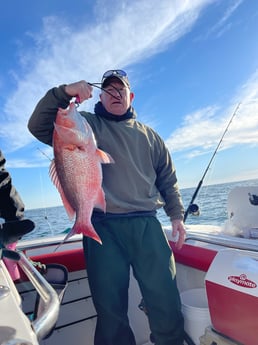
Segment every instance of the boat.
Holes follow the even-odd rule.
[[[187,225],[187,233],[185,243],[180,251],[174,245],[170,227],[163,227],[176,260],[177,281],[182,301],[182,309],[185,319],[186,345],[258,345],[258,273],[258,206],[255,201],[258,195],[258,187],[237,187],[231,191],[228,197],[228,221],[220,226],[206,225]],[[20,255],[18,262],[20,273],[20,279],[13,282],[3,260],[0,261],[0,344],[9,345],[86,345],[93,345],[94,333],[97,315],[93,305],[87,277],[87,269],[84,259],[81,235],[76,235],[60,246],[64,235],[59,235],[53,237],[19,241],[16,252]],[[137,284],[132,274],[129,291],[129,318],[138,345],[153,345],[143,300]],[[50,267],[55,264],[54,269],[58,273],[60,269],[65,268],[68,274],[55,284],[44,274],[44,268]],[[57,284],[62,292],[61,298]]]

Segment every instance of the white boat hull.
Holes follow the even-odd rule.
[[[203,291],[202,302],[208,296],[207,306],[193,306],[198,311],[208,312],[206,323],[195,325],[191,331],[191,322],[189,322],[189,334],[194,340],[196,345],[254,345],[258,344],[258,317],[255,311],[258,307],[258,248],[257,244],[258,220],[258,188],[244,188],[233,191],[229,196],[228,206],[229,218],[227,227],[220,227],[204,225],[187,226],[187,235],[186,242],[179,252],[174,245],[170,228],[164,229],[176,259],[177,283],[182,297],[184,293],[198,290]],[[15,324],[14,334],[5,335],[11,342],[7,345],[17,345],[17,336],[28,340],[28,344],[39,345],[93,345],[95,328],[97,315],[92,300],[88,282],[87,273],[83,252],[81,236],[76,235],[60,246],[63,236],[27,241],[19,241],[18,250],[34,261],[44,264],[54,263],[64,265],[68,270],[68,285],[58,314],[53,310],[52,324],[55,328],[48,338],[42,336],[48,330],[49,324],[45,325],[48,316],[46,311],[42,320],[32,322],[33,332],[28,321],[34,313],[36,296],[45,284],[41,275],[31,269],[32,275],[37,278],[33,285],[23,273],[20,282],[16,282],[16,288],[10,278],[6,280],[7,272],[1,259],[0,262],[0,284],[10,286],[12,294],[10,298],[15,302],[5,314],[1,313],[7,305],[6,298],[0,299],[0,344],[3,344],[2,334],[6,326]],[[137,345],[150,345],[150,332],[147,317],[139,307],[142,298],[137,283],[131,274],[129,293],[129,319],[136,338]],[[48,283],[43,289],[43,295],[48,290],[52,299],[45,298],[51,308],[55,301],[56,294]],[[239,266],[234,256],[244,258],[245,263]],[[226,251],[226,256],[217,265],[217,258]],[[241,309],[237,314],[235,307],[241,301]],[[184,302],[182,298],[182,311],[186,313]],[[247,316],[245,320],[241,320],[241,312]],[[186,339],[186,344],[192,345],[191,339]],[[232,300],[231,295],[237,296],[237,301]],[[198,315],[193,317],[194,322],[198,321]],[[222,295],[229,292],[229,298]],[[244,218],[247,212],[250,219]],[[15,314],[14,320],[9,316]],[[237,233],[231,232],[237,228]],[[185,320],[190,315],[185,314]],[[230,314],[231,309],[235,311]],[[252,264],[247,264],[251,260]],[[247,304],[249,308],[245,310]]]
[[[20,249],[34,260],[43,263],[59,263],[65,265],[69,271],[69,280],[68,287],[61,305],[59,317],[53,333],[49,338],[40,340],[40,344],[45,345],[71,344],[84,345],[93,345],[94,333],[97,315],[93,305],[87,278],[87,271],[85,267],[81,238],[80,236],[76,236],[55,251],[61,240],[61,237],[47,239],[36,241],[24,241],[20,243]],[[188,236],[186,243],[181,251],[176,250],[171,240],[171,229],[165,229],[176,259],[178,288],[181,292],[194,289],[201,288],[205,291],[205,278],[208,270],[218,251],[225,250],[225,243],[231,239],[231,245],[240,246],[244,243],[244,247],[251,248],[256,246],[255,241],[237,238],[233,238],[224,234],[219,234],[219,227],[206,227],[207,231],[203,233],[201,228],[195,227],[188,229]],[[136,337],[137,345],[150,344],[150,331],[147,318],[144,312],[139,309],[139,305],[141,301],[141,295],[137,284],[132,275],[129,294],[129,316],[131,325]],[[25,281],[16,285],[23,299],[23,309],[27,315],[33,312],[36,291],[31,287],[30,283]],[[238,344],[232,340],[215,333],[211,328],[212,325],[207,324],[207,328],[203,328],[201,336],[208,340],[213,334],[215,338],[221,337],[221,344]]]

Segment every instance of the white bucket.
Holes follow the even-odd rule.
[[[206,291],[204,288],[197,288],[195,289],[187,290],[182,292],[181,294],[182,312],[184,317],[185,323],[184,327],[186,332],[190,337],[196,345],[200,345],[200,338],[205,332],[205,328],[211,324],[210,316]]]

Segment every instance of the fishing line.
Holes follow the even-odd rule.
[[[50,160],[51,163],[52,159],[43,151],[39,148],[36,148],[47,158],[49,159],[47,160]]]
[[[93,87],[95,87],[105,92],[111,96],[119,101],[123,98],[122,97],[121,92],[117,88],[112,85],[110,85],[113,89],[117,91],[119,95],[119,97],[118,97],[114,95],[110,92],[101,86],[98,86],[102,84],[100,83],[95,83],[87,82],[87,84]],[[76,107],[80,107],[79,106],[81,102],[80,101],[80,97],[78,96],[74,97],[76,98],[75,101]]]
[[[93,83],[87,82],[87,84],[89,84],[91,86],[98,88],[107,93],[118,100],[120,100],[122,97],[121,93],[117,88],[112,85],[109,85],[113,88],[118,92],[119,96],[120,97],[118,97],[114,95],[110,92],[108,91],[104,88],[98,85],[101,85],[101,83]]]
[[[46,201],[44,196],[43,185],[43,180],[42,175],[40,170],[39,174],[40,178],[41,192],[42,198],[42,202],[44,206],[43,208],[44,210],[44,219],[46,222],[49,228],[52,235],[53,236],[54,236],[54,232],[50,222],[49,222],[46,209],[47,208],[46,205]]]
[[[54,232],[52,227],[48,219],[46,208],[46,200],[44,196],[45,195],[43,189],[43,180],[42,175],[40,170],[39,174],[40,178],[41,192],[42,198],[42,202],[44,206],[43,208],[44,210],[45,216],[44,214],[44,219],[46,222],[51,232],[52,236],[54,236]],[[37,148],[45,157],[51,161],[53,160],[43,151],[39,148]]]
[[[225,135],[235,116],[239,108],[241,103],[238,103],[230,119],[217,146],[210,160],[200,181],[199,182],[197,187],[194,193],[187,209],[186,210],[184,217],[184,223],[186,220],[188,215],[191,210],[191,207],[195,208],[194,209],[198,208],[198,206],[193,204],[194,201],[202,185],[204,179],[216,154],[219,149],[221,145]]]

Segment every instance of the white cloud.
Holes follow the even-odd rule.
[[[229,123],[228,131],[226,131],[221,147],[224,149],[237,145],[245,144],[254,145],[258,145],[258,69],[241,88],[232,100],[230,100],[230,106],[222,110],[217,106],[209,107],[195,111],[194,113],[186,115],[181,127],[172,133],[166,142],[169,149],[174,152],[184,152],[188,158],[198,156],[209,152],[212,148],[215,149]],[[239,107],[230,124],[229,124],[230,119],[233,115],[239,103]]]
[[[223,14],[219,20],[218,20],[213,26],[211,22],[211,26],[210,29],[205,32],[205,34],[200,37],[198,37],[198,40],[202,39],[206,39],[213,35],[217,38],[221,37],[224,33],[231,29],[232,25],[230,21],[231,15],[232,17],[235,11],[236,11],[243,1],[244,0],[236,0],[232,2],[231,2],[229,6],[225,8],[225,10]],[[227,6],[226,2],[224,2],[226,5]]]
[[[1,140],[8,142],[8,146],[16,149],[28,145],[33,139],[27,129],[27,121],[36,104],[49,88],[56,85],[86,78],[90,81],[98,81],[103,71],[111,66],[127,67],[134,63],[139,62],[165,49],[168,45],[177,40],[190,30],[205,6],[214,1],[208,0],[178,1],[165,0],[125,1],[115,2],[111,12],[103,0],[96,2],[95,12],[97,17],[94,23],[80,24],[79,28],[70,26],[59,18],[49,17],[44,19],[42,31],[37,34],[31,32],[34,42],[34,47],[25,52],[21,52],[21,63],[24,72],[14,76],[18,87],[9,96],[4,106],[0,131]],[[230,106],[221,110],[219,105],[210,106],[195,111],[191,114],[186,115],[182,124],[167,140],[167,145],[174,152],[181,152],[188,157],[195,157],[214,150],[232,114],[237,103],[241,101],[241,107],[226,136],[222,146],[223,149],[239,144],[247,144],[258,145],[258,113],[257,109],[258,71],[242,87],[234,99],[229,100]],[[221,19],[211,30],[222,30],[223,26],[228,25],[229,18],[240,5],[243,0],[237,0],[225,12]],[[39,156],[31,164],[35,166],[50,163],[38,152]],[[97,98],[97,92],[95,97],[87,103],[87,108],[91,109]],[[29,166],[26,162],[14,162],[15,166]],[[86,107],[82,105],[80,109]]]
[[[16,75],[17,88],[9,95],[3,110],[5,120],[1,125],[0,134],[2,139],[9,143],[13,149],[17,149],[30,143],[33,139],[27,129],[27,121],[36,104],[49,88],[56,85],[86,78],[90,81],[96,81],[100,79],[100,73],[111,66],[126,66],[144,59],[160,51],[189,31],[197,19],[200,12],[211,0],[174,1],[168,0],[162,0],[158,2],[154,0],[128,1],[115,2],[111,12],[109,4],[107,8],[106,1],[97,1],[97,7],[95,11],[99,15],[94,24],[86,23],[84,27],[81,22],[79,27],[73,27],[55,17],[45,18],[42,30],[39,34],[31,34],[34,40],[34,47],[21,53],[23,73]],[[91,108],[97,98],[93,98],[87,105]]]
[[[237,0],[230,4],[231,5],[227,8],[226,8],[225,12],[221,19],[213,26],[215,27],[212,27],[210,32],[217,32],[217,36],[219,36],[231,27],[231,23],[227,23],[230,18],[241,4],[244,1],[242,0]]]

